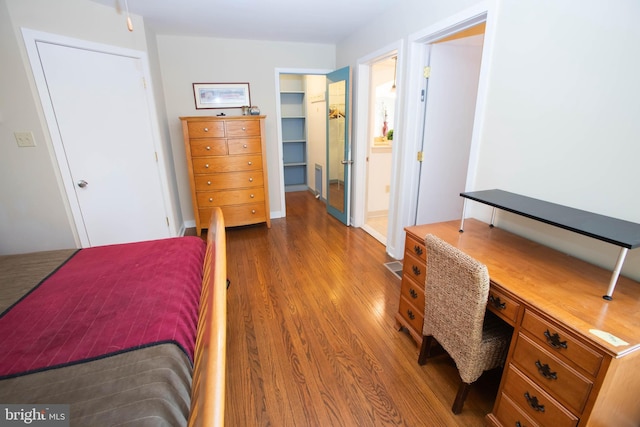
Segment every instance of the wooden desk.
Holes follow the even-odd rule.
[[[417,342],[421,341],[422,320],[424,311],[424,280],[426,273],[424,238],[429,233],[436,235],[487,265],[491,279],[489,309],[514,326],[514,332],[495,406],[487,418],[491,425],[502,426],[559,426],[636,426],[640,425],[640,311],[640,284],[625,277],[619,277],[614,301],[602,300],[602,282],[606,282],[610,273],[606,270],[476,220],[467,219],[463,233],[459,233],[459,221],[408,227],[401,296],[396,320],[399,327],[406,327]]]

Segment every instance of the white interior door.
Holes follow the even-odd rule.
[[[474,120],[482,51],[482,35],[431,45],[430,61],[431,75],[428,81],[428,87],[425,117],[423,149],[423,161],[421,167],[416,222],[418,224],[437,222],[461,218],[463,202],[459,194],[465,190]]]
[[[61,169],[67,168],[74,186],[74,191],[66,190],[69,197],[75,197],[80,211],[73,214],[79,235],[86,234],[89,246],[93,246],[170,237],[153,137],[145,86],[139,58],[89,50],[38,41],[37,48],[51,105],[55,116],[55,124],[48,123],[52,133],[58,131],[64,153],[56,152]]]

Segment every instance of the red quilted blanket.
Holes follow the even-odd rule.
[[[178,344],[192,360],[194,348],[205,245],[198,237],[184,237],[81,249],[64,264],[0,316],[0,379],[97,359],[135,349],[168,342]]]

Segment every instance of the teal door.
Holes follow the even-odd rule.
[[[346,225],[349,225],[350,207],[350,178],[352,159],[351,161],[350,131],[350,100],[349,96],[350,90],[350,71],[349,66],[327,74],[326,78],[327,116],[327,169],[326,173],[327,185],[327,207],[328,213],[335,217]]]

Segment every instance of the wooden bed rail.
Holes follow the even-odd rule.
[[[198,328],[195,346],[193,376],[191,392],[191,408],[188,426],[224,426],[225,396],[226,350],[227,277],[226,270],[226,243],[224,219],[220,208],[214,208],[211,217],[207,235],[207,245],[203,273],[203,282],[199,313]]]

